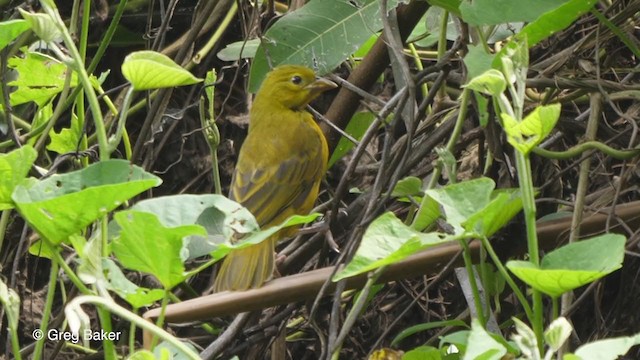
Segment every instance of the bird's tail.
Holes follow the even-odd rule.
[[[228,290],[245,290],[251,288],[256,288],[261,286],[272,277],[274,270],[274,248],[275,244],[273,239],[268,239],[258,244],[230,252],[224,260],[221,266],[215,282],[214,288],[216,292]]]

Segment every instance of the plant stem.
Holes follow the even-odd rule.
[[[53,251],[53,260],[62,268],[69,278],[69,279],[78,289],[81,293],[86,294],[92,294],[91,290],[86,287],[83,282],[79,279],[75,273],[64,260],[61,255],[59,251]],[[46,239],[42,241],[47,241]]]
[[[476,314],[478,319],[484,328],[486,325],[486,317],[484,313],[484,308],[482,304],[481,297],[476,280],[475,272],[470,250],[467,239],[460,239],[459,242],[463,250],[462,254],[467,272],[467,274],[473,295],[474,300],[474,304],[476,308]]]
[[[420,71],[424,70],[424,68],[419,55],[414,44],[409,42],[408,46],[414,60],[414,64],[416,67],[418,71]],[[421,90],[423,98],[428,96],[428,86],[426,82],[424,82],[421,86]],[[427,113],[428,115],[431,111],[431,107],[430,104],[427,108]]]
[[[234,1],[231,6],[225,18],[221,22],[211,37],[207,42],[192,58],[188,64],[183,67],[188,70],[192,68],[195,65],[199,64],[202,59],[209,53],[218,42],[221,37],[224,33],[235,16],[237,12],[238,8],[238,4]]]
[[[525,295],[524,295],[506,269],[497,255],[487,237],[480,237],[484,247],[498,270],[512,290],[518,299],[521,304],[528,319],[530,323],[533,323],[534,319],[533,313]]]
[[[536,212],[534,188],[533,186],[530,160],[528,156],[516,150],[516,165],[519,182],[519,186],[522,192],[522,198],[527,237],[528,251],[529,259],[534,265],[538,266],[540,262],[539,255],[539,249],[536,226]],[[543,338],[543,312],[542,295],[537,289],[532,289],[533,309],[534,320],[532,326],[537,339],[541,354],[542,354]]]
[[[454,147],[458,140],[462,132],[463,127],[466,117],[469,99],[469,90],[465,88],[462,93],[460,97],[460,103],[459,110],[455,125],[451,135],[447,143],[446,148],[449,152],[453,153]],[[433,189],[436,185],[442,171],[442,165],[438,164],[434,169],[433,174],[429,183],[426,189]],[[421,206],[427,203],[428,197],[423,197],[423,203]]]
[[[7,226],[10,218],[11,210],[12,209],[5,209],[7,210],[3,210],[0,216],[0,249],[2,249],[3,244],[5,237]]]
[[[50,43],[51,48],[62,60],[67,59],[67,64],[75,70],[82,85],[91,109],[97,135],[100,152],[100,160],[103,161],[109,159],[108,143],[103,118],[98,100],[86,70],[80,54],[71,36],[57,10],[53,1],[42,1],[41,3],[45,11],[54,21],[63,38],[64,42],[71,57],[70,62],[55,43]]]
[[[166,310],[170,297],[169,296],[170,291],[169,290],[165,289],[164,296],[162,300],[160,313],[157,319],[156,320],[156,325],[157,327],[162,328],[162,326],[164,322]],[[154,335],[151,342],[151,349],[152,349],[156,346],[158,339],[159,338],[155,335]]]
[[[447,47],[447,39],[446,35],[449,15],[449,13],[446,9],[442,11],[442,16],[439,31],[440,31],[437,49],[438,55],[438,60],[442,59],[446,53]],[[446,86],[442,86],[439,92],[440,97],[446,97]]]
[[[58,262],[53,260],[51,264],[47,295],[45,302],[40,329],[42,336],[36,342],[35,349],[33,355],[33,360],[38,360],[41,358],[45,343],[47,339],[48,325],[55,296],[56,282],[57,282]]]

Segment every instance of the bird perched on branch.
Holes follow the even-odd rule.
[[[229,197],[249,210],[263,229],[280,224],[289,217],[296,214],[309,214],[318,195],[320,182],[326,171],[328,156],[328,148],[324,135],[306,108],[309,102],[325,91],[336,87],[335,83],[322,78],[317,78],[312,70],[301,66],[285,65],[276,68],[268,74],[256,96],[251,109],[248,134],[241,148],[231,184]],[[292,235],[297,231],[295,227],[284,229],[259,244],[232,251],[224,260],[215,283],[215,291],[240,290],[258,287],[271,278],[274,271],[274,248],[277,241]]]

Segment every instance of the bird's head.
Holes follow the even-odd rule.
[[[322,92],[337,87],[335,83],[326,79],[316,77],[314,71],[306,67],[294,65],[284,65],[276,68],[268,74],[256,96],[256,103],[261,102],[277,103],[287,108],[294,110],[301,110]]]

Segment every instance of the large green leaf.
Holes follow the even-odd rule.
[[[590,10],[597,2],[596,0],[571,0],[543,14],[534,21],[526,25],[516,37],[522,39],[526,38],[529,47],[532,47],[553,34],[566,28],[574,22],[578,18]]]
[[[71,235],[77,233],[102,216],[121,205],[125,201],[142,192],[161,183],[159,178],[124,160],[109,160],[90,165],[84,169],[66,174],[54,175],[44,180],[39,181],[31,180],[17,186],[12,196],[18,210],[31,226],[46,239],[54,244],[58,244],[65,240]]]
[[[32,101],[41,106],[63,90],[68,69],[66,65],[53,58],[46,55],[35,52],[26,52],[24,58],[14,57],[8,60],[8,66],[18,72],[18,76],[16,80],[11,81],[7,84],[18,88],[10,94],[10,103],[14,106]],[[77,76],[73,72],[71,75],[70,86],[74,88],[77,84]]]
[[[5,154],[0,154],[0,210],[13,208],[13,202],[11,196],[16,186],[25,179],[31,167],[37,156],[37,152],[30,146],[24,146]]]
[[[50,142],[46,148],[51,151],[57,152],[59,154],[63,154],[71,152],[77,149],[84,132],[83,126],[78,118],[75,114],[71,114],[70,124],[69,128],[63,128],[57,133],[53,127],[49,132]],[[50,101],[47,106],[48,107],[52,106]]]
[[[185,194],[160,197],[141,201],[132,207],[131,210],[153,214],[163,226],[169,228],[196,225],[205,229],[207,234],[188,235],[181,253],[184,259],[190,259],[210,254],[213,259],[220,259],[233,249],[246,247],[263,241],[283,228],[308,223],[315,220],[320,214],[316,213],[304,216],[292,216],[279,225],[267,229],[261,230],[252,214],[239,204],[223,196],[214,194],[198,195]],[[113,221],[108,232],[116,237],[121,230]],[[140,227],[145,225],[141,222]]]
[[[497,70],[493,69],[489,69],[481,74],[471,78],[469,82],[464,86],[470,89],[487,95],[497,96],[503,93],[506,89],[507,84],[503,74]]]
[[[253,39],[249,40],[245,40],[234,42],[228,45],[217,53],[218,58],[224,61],[237,61],[240,59],[249,58],[253,58],[255,55],[260,43],[260,39]]]
[[[152,51],[138,51],[130,54],[126,57],[121,67],[123,75],[132,85],[135,90],[143,90],[181,86],[195,84],[203,80],[196,77],[188,71],[177,64],[164,54]]]
[[[161,289],[149,289],[138,286],[125,277],[120,267],[117,266],[112,259],[106,258],[102,258],[102,266],[106,274],[107,284],[107,288],[115,293],[119,296],[127,301],[132,307],[137,308],[150,305],[164,297],[165,291]]]
[[[239,204],[221,195],[212,194],[200,195],[183,194],[154,198],[138,202],[131,209],[155,214],[164,227],[170,227],[193,225],[200,225],[206,229],[208,236],[191,236],[184,250],[188,251],[187,258],[194,258],[209,254],[224,242],[230,243],[233,237],[239,238],[244,234],[259,231],[259,226],[251,213]]]
[[[220,259],[228,254],[231,250],[236,249],[243,248],[262,242],[282,229],[288,227],[300,225],[309,223],[317,219],[321,215],[318,213],[314,213],[307,215],[295,215],[290,217],[282,223],[273,227],[248,234],[236,243],[231,244],[226,242],[220,244],[210,252],[212,259]]]
[[[486,360],[499,360],[507,353],[507,349],[497,341],[484,329],[482,325],[477,319],[472,319],[472,327],[468,338],[467,347],[462,360],[475,360],[479,359]]]
[[[440,204],[447,222],[453,226],[457,235],[463,231],[462,224],[471,216],[484,208],[490,201],[495,184],[490,178],[480,178],[472,180],[449,185],[439,189],[431,189],[426,191],[427,195]]]
[[[403,223],[390,211],[380,216],[370,224],[363,236],[361,243],[352,260],[344,269],[334,276],[333,281],[338,281],[342,279],[373,270],[377,268],[398,262],[423,249],[452,240],[446,234],[436,233],[421,233],[409,227]]]
[[[462,224],[465,230],[487,237],[492,235],[508,223],[522,208],[522,198],[520,192],[516,189],[506,189],[504,190],[495,190],[492,194],[491,200],[484,208],[470,216]]]
[[[546,343],[549,347],[555,351],[558,351],[570,336],[573,332],[573,328],[569,322],[565,317],[559,317],[552,321],[544,333],[544,338]]]
[[[426,346],[420,346],[407,352],[402,356],[402,360],[442,360],[442,355],[440,350],[434,347]]]
[[[529,261],[509,261],[506,266],[520,279],[532,287],[553,297],[558,297],[566,292],[587,284],[621,268],[624,255],[625,237],[617,234],[605,234],[593,238],[572,243],[564,246],[546,255],[541,262],[539,267]]]
[[[492,63],[494,59],[495,55],[493,54],[489,54],[482,45],[469,45],[468,47],[469,51],[468,52],[463,60],[468,72],[467,76],[470,80],[482,74],[486,71],[492,69]],[[495,90],[501,92],[499,88]],[[480,89],[481,92],[485,89]],[[499,78],[497,81],[500,82]]]
[[[545,105],[537,107],[520,122],[513,118],[505,112],[501,113],[501,117],[503,122],[503,126],[507,135],[507,139],[510,144],[519,151],[526,155],[536,146],[548,136],[555,126],[560,116],[561,108],[561,104],[553,104],[551,105]]]
[[[257,51],[250,73],[249,88],[250,92],[257,92],[266,74],[270,69],[270,65],[274,67],[283,64],[299,64],[314,68],[322,75],[329,72],[336,67],[382,27],[379,0],[312,0],[301,8],[285,15],[274,24],[265,34],[262,42]],[[398,0],[389,0],[388,9],[394,8],[397,4]]]
[[[62,36],[61,32],[56,25],[56,21],[49,15],[44,13],[33,13],[26,11],[19,7],[18,10],[22,16],[29,24],[33,32],[41,39],[46,42],[54,42],[60,40]]]
[[[12,41],[25,31],[30,28],[30,24],[25,20],[19,19],[1,22],[0,23],[0,51]]]
[[[459,7],[462,2],[462,0],[427,0],[427,1],[430,5],[439,7],[444,9],[456,15],[457,16],[461,16]]]
[[[459,5],[463,20],[471,25],[494,25],[511,22],[532,22],[544,13],[556,8],[564,2],[557,0],[520,0],[516,1],[510,0],[465,0]]]
[[[183,262],[185,258],[180,254],[183,247],[183,238],[190,235],[205,235],[205,229],[197,225],[188,225],[173,227],[164,227],[154,214],[137,211],[129,210],[116,213],[114,217],[121,229],[120,236],[113,241],[112,248],[117,258],[126,268],[149,273],[155,276],[162,284],[165,289],[170,289],[184,280],[186,276]]]
[[[626,354],[631,347],[640,344],[640,333],[633,336],[615,338],[596,341],[580,346],[575,353],[582,360],[614,360],[619,359],[619,357]]]

